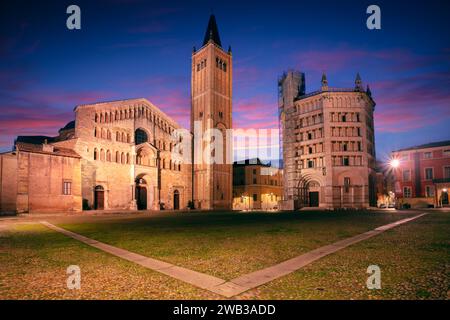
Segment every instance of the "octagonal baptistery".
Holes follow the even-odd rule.
[[[322,78],[322,86],[320,90],[307,94],[300,92],[290,103],[283,106],[281,114],[282,135],[284,166],[284,207],[290,209],[298,209],[304,207],[343,208],[364,208],[376,203],[374,188],[375,162],[374,120],[373,115],[375,105],[369,88],[363,90],[359,73],[356,78],[354,88],[335,88],[329,87],[325,74]]]

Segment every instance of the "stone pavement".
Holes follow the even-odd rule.
[[[420,218],[428,213],[424,213],[409,218],[403,219],[387,225],[382,226],[370,231],[318,248],[294,258],[288,260],[275,265],[228,281],[161,261],[134,253],[127,250],[112,246],[78,234],[56,226],[46,221],[40,221],[40,223],[53,230],[118,257],[133,262],[142,266],[215,293],[230,298],[249,290],[257,287],[293,272],[321,258],[345,248],[351,245],[370,238],[398,226]]]

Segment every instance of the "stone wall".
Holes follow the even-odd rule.
[[[12,152],[8,153],[0,154],[0,212],[16,212],[17,190],[17,154]]]
[[[17,212],[59,211],[81,211],[82,207],[81,188],[81,170],[80,159],[76,158],[36,153],[22,152],[18,152],[17,189]],[[64,182],[71,182],[71,193],[67,195],[63,195],[63,186]]]

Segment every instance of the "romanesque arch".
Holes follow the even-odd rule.
[[[320,204],[320,200],[324,196],[320,194],[323,184],[322,180],[320,176],[315,174],[303,174],[298,181],[294,191],[294,206],[296,210],[303,207],[318,207]]]

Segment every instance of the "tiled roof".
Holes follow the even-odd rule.
[[[59,147],[57,146],[53,146],[53,152],[43,150],[43,146],[44,145],[40,144],[21,142],[16,142],[16,150],[24,152],[36,153],[52,155],[70,157],[77,158],[81,158],[74,150],[66,148]]]
[[[75,127],[75,121],[73,121],[75,120],[71,121],[64,126],[64,127],[60,129],[60,131],[63,130],[67,130],[76,128]]]
[[[445,140],[447,141],[441,141],[424,144],[411,147],[407,148],[400,149],[393,152],[398,152],[403,151],[421,149],[432,148],[446,146],[450,146],[450,140]]]

